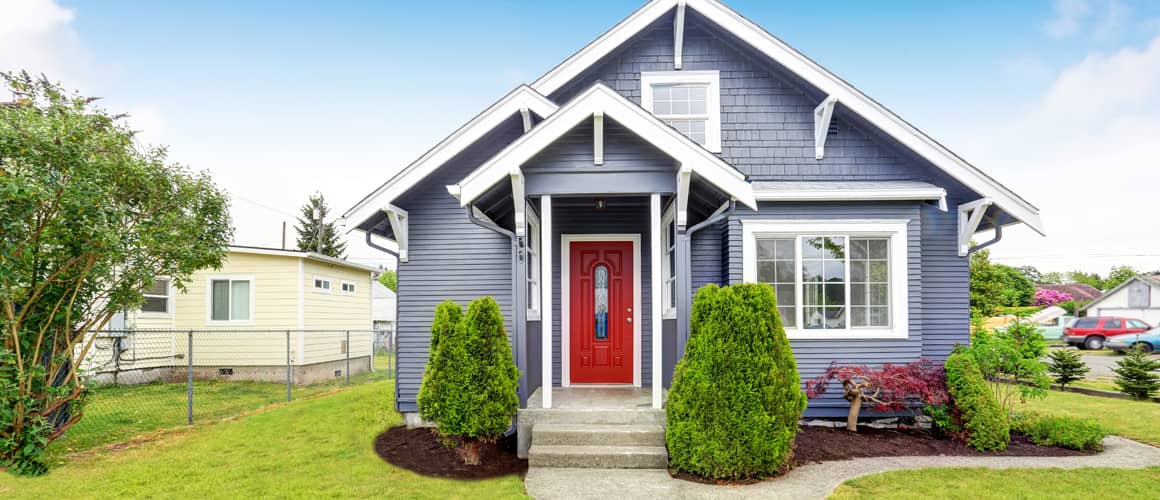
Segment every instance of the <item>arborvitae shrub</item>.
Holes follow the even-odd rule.
[[[1077,352],[1067,349],[1058,349],[1051,351],[1048,355],[1048,371],[1052,376],[1055,382],[1061,386],[1065,387],[1073,382],[1083,379],[1085,374],[1090,371],[1083,361],[1081,356]]]
[[[790,458],[799,420],[806,406],[806,396],[802,392],[794,358],[777,311],[773,288],[765,284],[745,284],[721,288],[713,285],[700,288],[692,308],[690,337],[685,354],[676,367],[668,401],[666,438],[670,469],[716,479],[758,478],[782,472]]]
[[[1118,387],[1120,391],[1134,399],[1143,400],[1152,396],[1160,387],[1160,377],[1156,373],[1160,368],[1160,362],[1151,359],[1149,354],[1144,352],[1140,349],[1133,347],[1129,351],[1127,356],[1117,362],[1117,368],[1112,369],[1116,375],[1114,382]]]
[[[974,357],[963,348],[958,348],[948,358],[945,365],[947,387],[953,399],[953,403],[967,435],[967,444],[981,451],[1004,451],[1010,440],[1010,427],[1004,411],[984,378]]]
[[[464,342],[460,340],[451,341],[452,337],[460,334],[459,325],[462,320],[462,309],[455,302],[448,300],[438,305],[435,310],[432,326],[428,362],[425,369],[417,401],[421,417],[429,422],[438,422],[442,420],[442,411],[450,394],[448,387],[456,382],[452,379],[463,374],[455,371],[466,355],[462,348]],[[457,347],[446,352],[442,352],[440,346],[451,344]]]
[[[1017,416],[1013,421],[1012,430],[1026,434],[1031,441],[1040,446],[1055,446],[1084,451],[1099,451],[1102,447],[1102,441],[1110,433],[1093,418],[1083,418],[1067,416],[1051,416],[1031,413]]]

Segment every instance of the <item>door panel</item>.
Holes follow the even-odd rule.
[[[629,384],[633,383],[634,323],[637,319],[633,306],[634,300],[634,267],[632,242],[572,242],[569,257],[569,316],[570,377],[572,383],[596,383]]]

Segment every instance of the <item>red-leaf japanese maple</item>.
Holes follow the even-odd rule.
[[[806,383],[808,398],[815,399],[826,393],[831,382],[836,380],[842,384],[845,399],[851,402],[847,423],[848,430],[856,432],[858,417],[863,404],[870,404],[873,409],[880,411],[903,410],[916,403],[931,405],[945,404],[949,401],[943,366],[928,359],[923,359],[904,365],[887,364],[878,369],[862,365],[832,365],[822,374]]]

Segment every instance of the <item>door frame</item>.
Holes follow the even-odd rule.
[[[570,268],[571,242],[631,242],[633,249],[633,287],[634,291],[633,308],[633,387],[642,387],[642,369],[641,365],[642,345],[642,327],[641,294],[642,290],[641,281],[641,233],[620,233],[618,234],[562,234],[560,259],[561,265],[561,383],[562,387],[571,387],[570,372]],[[588,386],[601,384],[582,384]]]

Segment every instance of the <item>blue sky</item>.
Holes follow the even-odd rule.
[[[210,172],[233,196],[239,243],[278,246],[282,225],[311,192],[322,191],[338,214],[512,87],[533,80],[640,6],[639,2],[590,1],[422,2],[184,2],[68,0],[0,0],[0,70],[22,68],[42,71],[72,87],[106,98],[106,107],[130,112],[145,141],[169,144],[173,159]],[[1018,228],[993,250],[997,259],[1055,270],[1082,268],[1103,272],[1118,261],[1160,270],[1160,224],[1119,215],[1149,210],[1160,150],[1151,137],[1160,136],[1160,83],[1160,2],[1113,0],[931,2],[927,1],[852,1],[808,2],[733,0],[726,3],[875,98],[1041,207],[1051,233],[1046,240]],[[359,260],[382,257],[355,243],[351,255]],[[1087,237],[1098,228],[1103,238]]]

